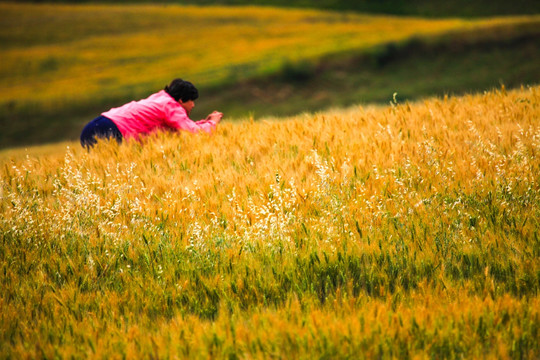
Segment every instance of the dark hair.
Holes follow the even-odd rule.
[[[181,100],[182,102],[186,102],[192,100],[196,100],[199,96],[198,91],[194,85],[191,82],[180,79],[175,79],[168,85],[163,89],[173,98],[177,101]]]

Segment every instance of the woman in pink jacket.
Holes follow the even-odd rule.
[[[174,79],[165,89],[153,94],[147,98],[139,101],[133,101],[120,107],[112,109],[103,113],[85,126],[81,134],[80,140],[83,147],[89,148],[96,144],[96,138],[115,138],[120,144],[123,139],[137,138],[143,135],[159,130],[186,130],[194,133],[201,130],[210,133],[222,119],[223,114],[215,111],[203,120],[195,122],[188,117],[195,106],[194,102],[198,97],[198,91],[192,83],[179,79]]]

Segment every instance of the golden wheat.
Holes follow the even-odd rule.
[[[139,142],[101,143],[89,153],[75,144],[57,154],[2,160],[0,280],[2,284],[0,324],[0,352],[8,357],[306,358],[310,357],[467,358],[534,358],[539,356],[539,213],[540,87],[509,91],[502,89],[479,94],[378,107],[358,107],[259,122],[223,123],[214,134],[158,134]]]

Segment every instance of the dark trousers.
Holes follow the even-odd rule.
[[[93,147],[97,142],[97,138],[101,138],[105,139],[112,138],[116,139],[118,143],[122,142],[123,137],[121,133],[118,128],[113,121],[103,116],[99,116],[85,126],[82,132],[80,137],[80,141],[82,146],[88,148]]]

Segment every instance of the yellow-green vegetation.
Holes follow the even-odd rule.
[[[510,91],[503,89],[465,97],[435,98],[416,103],[393,103],[386,107],[360,107],[263,122],[222,123],[214,134],[158,134],[138,142],[101,143],[89,153],[76,144],[58,154],[2,161],[0,219],[0,353],[6,357],[193,358],[538,358],[540,354],[540,248],[539,231],[540,209],[540,86]]]
[[[141,96],[165,85],[173,78],[181,76],[193,80],[200,86],[272,72],[281,67],[286,60],[315,58],[325,54],[369,48],[381,43],[403,40],[412,36],[425,36],[439,34],[454,30],[533,21],[536,17],[499,18],[488,20],[479,20],[402,18],[385,16],[370,16],[351,13],[336,13],[313,10],[288,10],[273,8],[243,7],[204,7],[164,5],[69,5],[0,3],[0,55],[2,62],[0,69],[0,108],[4,111],[50,111],[54,109],[100,103],[120,97]]]

